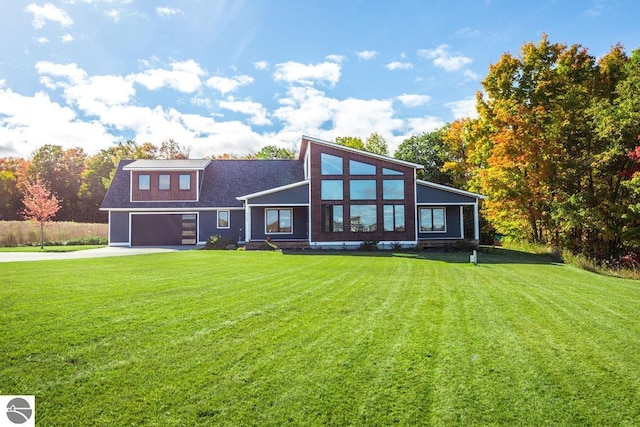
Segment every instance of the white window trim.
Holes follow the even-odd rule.
[[[445,206],[418,206],[418,233],[426,233],[443,234],[447,233],[447,210]],[[431,231],[422,230],[421,223],[421,216],[420,211],[423,209],[431,209],[432,211],[435,209],[442,209],[444,218],[444,230],[429,230]]]
[[[294,234],[294,222],[293,209],[291,208],[267,208],[265,209],[264,210],[264,229],[265,235],[290,235]],[[289,232],[271,232],[267,231],[267,225],[268,227],[267,218],[267,211],[269,211],[270,210],[278,210],[276,211],[286,210],[290,211],[291,225],[291,231]]]
[[[217,229],[229,229],[230,227],[230,211],[228,210],[218,210],[216,216],[217,219],[216,226]],[[220,224],[220,214],[221,212],[225,212],[227,215],[227,226],[225,227],[221,227]]]

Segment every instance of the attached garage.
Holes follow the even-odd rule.
[[[166,246],[189,245],[196,245],[197,241],[197,214],[131,214],[131,246]]]

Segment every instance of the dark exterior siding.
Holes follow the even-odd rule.
[[[271,205],[298,204],[309,204],[309,185],[301,185],[301,186],[292,188],[285,190],[247,200],[247,203],[252,204],[267,204]]]
[[[417,184],[417,203],[442,204],[456,203],[461,204],[472,204],[476,202],[476,198],[443,190],[423,185]]]
[[[129,212],[110,212],[109,225],[109,243],[112,244],[125,243],[129,243]]]
[[[229,210],[230,215],[229,228],[221,229],[217,228],[217,211],[205,211],[200,213],[200,241],[206,241],[211,235],[218,235],[238,241],[244,238],[243,230],[244,226],[244,210]]]
[[[421,240],[462,238],[462,233],[460,221],[460,206],[446,206],[446,227],[446,232],[425,232],[427,233],[420,232],[420,225],[418,221],[418,239]],[[417,215],[419,216],[419,206]],[[433,206],[436,207],[444,207],[442,206]]]
[[[299,240],[304,240],[308,239],[308,207],[292,207],[293,211],[293,234],[268,234],[275,240],[288,240],[292,239]],[[253,207],[251,210],[251,236],[250,240],[262,240],[266,239],[267,235],[265,232],[265,209],[270,209],[270,207]],[[287,209],[287,207],[276,207],[279,209]]]
[[[414,179],[414,168],[391,162],[316,144],[310,144],[311,205],[311,237],[314,242],[351,241],[376,240],[381,241],[413,241],[417,238],[415,232]],[[350,211],[350,206],[357,205],[368,205],[375,204],[377,213],[377,232],[351,232],[349,223]],[[323,204],[340,204],[344,206],[344,232],[323,232],[322,209]],[[384,232],[383,213],[384,204],[396,205],[400,204],[404,205],[405,215],[405,231],[399,232]],[[351,201],[349,183],[350,179],[376,179],[376,200]],[[343,192],[343,201],[322,201],[321,196],[321,183],[322,179],[342,179],[344,183]],[[343,161],[343,175],[321,175],[321,152],[341,157]],[[392,180],[397,179],[404,181],[404,200],[383,200],[383,182],[386,179]],[[376,175],[365,176],[355,175],[349,176],[349,160],[371,164],[376,166]],[[403,176],[382,174],[382,168],[392,169],[403,173]]]

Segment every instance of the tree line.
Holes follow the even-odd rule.
[[[107,218],[99,209],[120,160],[127,159],[188,159],[190,155],[189,149],[182,146],[174,140],[170,139],[157,146],[148,142],[140,144],[131,140],[117,144],[105,149],[94,155],[89,155],[81,148],[64,149],[58,145],[43,145],[28,159],[12,157],[0,158],[0,220],[24,220],[25,197],[31,192],[31,183],[36,182],[42,185],[57,199],[59,206],[55,219],[59,221],[90,222],[106,222]],[[227,153],[217,157],[224,159],[250,159],[295,158],[295,151],[271,145],[263,147],[260,151],[242,156]]]
[[[628,55],[619,43],[600,58],[593,57],[583,46],[551,43],[545,34],[539,43],[524,43],[518,56],[505,53],[490,69],[482,84],[484,90],[476,95],[477,118],[458,120],[435,132],[415,137],[415,141],[402,143],[394,155],[425,165],[426,178],[484,194],[483,214],[497,232],[520,239],[566,249],[597,260],[616,260],[628,253],[640,258],[640,48]]]
[[[87,155],[82,148],[65,149],[61,146],[48,144],[41,147],[28,159],[12,157],[0,158],[0,220],[20,220],[25,218],[25,198],[32,190],[30,183],[36,182],[57,198],[59,208],[54,218],[59,221],[90,222],[106,222],[107,217],[99,208],[120,160],[127,159],[188,159],[190,155],[189,149],[182,146],[172,138],[157,146],[148,142],[140,144],[131,140],[117,144],[105,149],[94,155]],[[258,151],[243,155],[226,153],[210,158],[225,159],[296,159],[296,151],[274,145],[266,145]],[[374,133],[363,143],[359,138],[345,137],[342,143],[351,144],[356,148],[366,149],[386,155],[388,151],[385,140],[378,133]]]
[[[628,55],[619,43],[597,59],[583,46],[550,42],[545,34],[538,43],[524,43],[517,57],[506,52],[489,70],[476,97],[477,117],[457,120],[439,129],[406,138],[392,155],[396,158],[424,165],[417,178],[488,195],[481,212],[494,231],[518,239],[556,246],[600,260],[607,260],[640,251],[640,48]],[[60,146],[44,145],[30,159],[0,158],[0,220],[20,219],[22,182],[36,176],[49,183],[51,190],[62,202],[56,219],[84,222],[101,222],[107,219],[98,209],[120,159],[189,158],[189,151],[171,139],[157,146],[150,143],[122,142],[88,157],[81,148],[63,150]],[[375,132],[364,140],[351,136],[336,137],[336,143],[388,156],[388,145],[381,135]],[[259,159],[295,158],[295,151],[267,145],[258,152],[243,156],[226,153],[216,158],[228,159],[249,158]]]

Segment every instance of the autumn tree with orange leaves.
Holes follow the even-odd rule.
[[[635,136],[640,130],[640,51],[635,51],[629,59],[620,45],[613,46],[608,53],[597,59],[581,46],[550,42],[544,35],[539,44],[529,43],[523,44],[519,57],[505,54],[492,66],[483,82],[484,92],[477,95],[478,117],[460,131],[468,146],[464,162],[449,162],[447,166],[463,168],[487,197],[483,211],[499,232],[531,241],[559,246],[599,259],[615,257],[640,244],[640,238],[630,239],[624,236],[639,235],[640,229],[630,230],[627,216],[632,195],[624,184],[633,160],[626,154],[635,146]],[[476,132],[468,132],[472,123]]]

